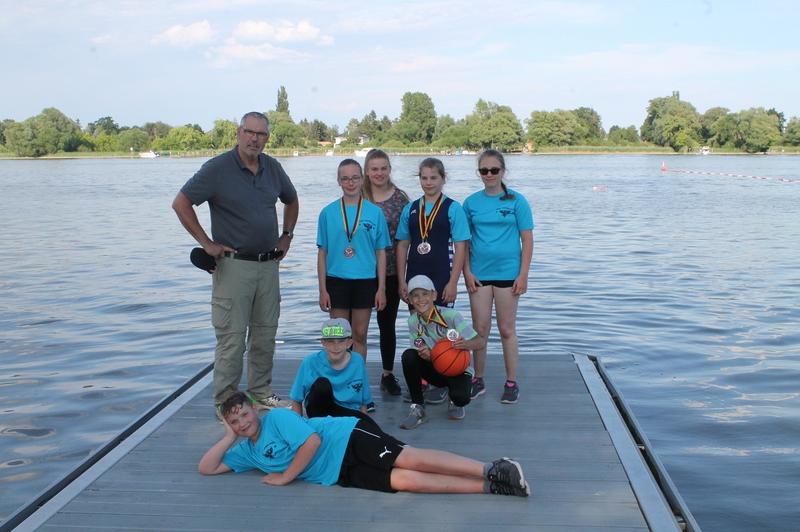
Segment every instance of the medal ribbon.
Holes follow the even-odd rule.
[[[438,308],[434,305],[426,318],[427,324],[432,322],[445,328],[447,328],[447,324]]]
[[[424,194],[420,202],[421,204],[419,214],[419,225],[421,237],[423,241],[426,241],[430,230],[442,204],[443,194],[440,193],[433,207],[429,216],[426,215],[426,209],[425,197]]]
[[[347,237],[348,243],[350,243],[357,230],[359,225],[363,202],[363,197],[359,195],[359,199],[357,208],[356,217],[352,232],[350,230],[349,224],[346,212],[344,197],[340,198],[340,205],[342,217],[344,225],[345,232]]]

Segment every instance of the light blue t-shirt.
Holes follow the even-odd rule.
[[[332,485],[337,482],[348,442],[353,429],[359,420],[354,417],[331,417],[304,419],[291,410],[282,408],[272,410],[261,418],[261,431],[255,444],[249,439],[242,439],[231,447],[223,456],[223,463],[237,473],[254,469],[258,469],[266,473],[279,473],[287,470],[297,451],[314,432],[321,437],[321,444],[308,466],[297,478],[317,484]]]
[[[321,350],[304,358],[298,370],[290,392],[290,398],[296,402],[304,403],[312,385],[320,377],[325,377],[331,382],[334,398],[337,404],[358,411],[362,405],[366,405],[372,402],[372,398],[363,357],[355,352],[350,352],[350,360],[346,366],[339,370],[332,368],[325,351]]]
[[[377,267],[376,250],[391,248],[388,227],[382,209],[367,200],[363,201],[361,217],[356,231],[349,245],[355,250],[355,255],[350,258],[345,257],[344,251],[348,244],[339,199],[324,207],[320,213],[318,221],[317,246],[326,251],[326,273],[330,276],[345,279],[372,279],[377,277]],[[345,205],[349,227],[352,231],[356,219],[357,205]]]
[[[508,188],[509,193],[514,195],[513,199],[501,200],[502,195],[488,196],[483,189],[471,195],[464,201],[464,210],[472,236],[470,244],[470,267],[473,274],[480,280],[515,280],[520,273],[521,255],[520,231],[530,230],[534,228],[533,215],[528,201],[518,192]]]
[[[448,210],[447,214],[450,225],[451,233],[451,241],[456,242],[465,241],[470,239],[470,232],[466,217],[463,208],[457,201],[453,200]],[[412,201],[406,205],[401,213],[400,219],[395,237],[396,240],[410,240],[409,224],[410,220],[410,211],[414,201]],[[429,215],[433,208],[434,203],[426,203],[426,215]],[[417,214],[410,223],[419,223]],[[442,201],[447,197],[443,194]]]

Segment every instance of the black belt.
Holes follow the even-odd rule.
[[[278,258],[282,255],[281,251],[276,249],[271,251],[259,253],[250,253],[228,252],[224,252],[224,256],[235,259],[242,260],[261,262],[274,260]]]

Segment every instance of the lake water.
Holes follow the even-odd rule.
[[[523,356],[550,353],[589,352],[602,358],[699,523],[706,530],[800,530],[797,496],[800,462],[800,183],[777,179],[800,180],[800,157],[728,156],[675,156],[666,158],[667,166],[709,174],[661,173],[662,155],[573,156],[508,156],[509,184],[530,199],[536,217],[535,248],[529,291],[520,304],[518,329]],[[0,161],[3,204],[0,214],[0,237],[5,260],[0,283],[0,520],[50,485],[161,398],[212,360],[214,340],[209,318],[210,276],[191,266],[187,258],[193,243],[169,208],[179,186],[204,162],[200,159]],[[291,253],[281,265],[283,298],[278,357],[314,350],[315,326],[323,316],[316,305],[315,230],[318,211],[339,193],[334,181],[337,158],[306,157],[281,160],[301,195],[301,215]],[[451,176],[446,191],[459,201],[480,187],[473,156],[443,158]],[[394,157],[394,180],[407,191],[419,195],[415,172],[419,157]],[[468,314],[467,298],[462,286],[457,307]],[[490,356],[498,356],[499,339],[490,338]],[[536,408],[525,402],[524,390],[519,408]],[[769,178],[732,177],[724,173]]]

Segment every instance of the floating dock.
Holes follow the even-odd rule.
[[[262,486],[258,472],[207,477],[196,472],[200,457],[224,432],[214,416],[209,371],[202,372],[74,471],[0,525],[1,530],[81,531],[148,530],[225,531],[229,530],[418,532],[425,531],[525,531],[594,532],[680,531],[699,532],[699,528],[600,362],[592,356],[567,354],[519,357],[520,402],[515,405],[500,404],[504,372],[501,356],[490,358],[487,365],[487,392],[467,406],[465,420],[451,422],[446,415],[446,404],[427,406],[429,422],[410,432],[397,428],[409,408],[400,397],[384,396],[374,384],[373,393],[377,408],[373,418],[386,430],[412,446],[442,449],[486,461],[502,456],[513,456],[522,464],[534,496],[527,498],[475,495],[388,494],[351,488],[316,486],[298,480],[285,487]],[[273,388],[286,397],[300,360],[275,359]],[[379,383],[380,365],[373,361],[367,364],[372,383]]]

